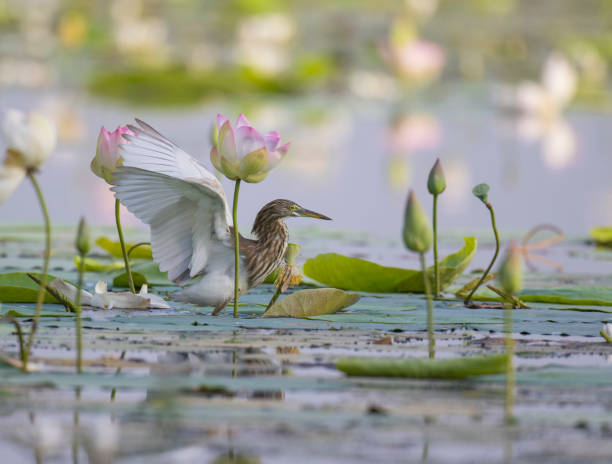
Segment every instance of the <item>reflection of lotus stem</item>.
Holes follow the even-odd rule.
[[[433,198],[433,242],[434,264],[434,277],[435,281],[434,288],[434,292],[435,298],[440,298],[440,286],[439,265],[438,258],[437,235],[437,203],[438,195],[434,193]]]
[[[513,323],[512,318],[512,307],[511,305],[505,308],[504,327],[505,325],[505,339],[507,360],[506,369],[506,390],[505,413],[505,420],[507,424],[512,424],[514,421],[513,409],[515,401],[515,373],[513,363],[513,350],[512,327]]]
[[[77,404],[74,412],[73,419],[73,436],[72,449],[73,463],[78,464],[79,436],[79,425],[80,421],[79,417],[78,404]],[[75,387],[75,399],[77,403],[80,401],[81,395],[81,387]]]
[[[469,305],[472,297],[476,291],[483,282],[490,271],[498,255],[500,247],[500,244],[498,232],[496,225],[495,216],[494,211],[491,204],[487,201],[486,206],[490,211],[492,227],[494,232],[496,244],[495,252],[493,257],[489,265],[485,271],[483,275],[475,287],[471,291],[470,293],[464,301],[464,305]]]
[[[23,369],[26,370],[29,356],[32,349],[34,339],[36,330],[37,330],[45,294],[45,290],[51,250],[51,225],[45,200],[42,191],[33,171],[28,171],[28,175],[36,192],[41,208],[45,224],[45,246],[43,262],[43,270],[41,278],[41,285],[38,292],[36,306],[30,333],[26,349],[22,353],[22,357]]]
[[[83,285],[84,263],[85,253],[80,253],[81,260],[80,260],[78,272],[78,282],[76,300],[76,338],[77,354],[76,363],[77,373],[82,373],[82,319],[81,315],[82,311],[81,304],[81,290]]]
[[[120,243],[125,266],[125,268],[128,279],[129,286],[132,293],[136,293],[135,287],[133,281],[128,256],[126,249],[124,238],[121,225],[120,216],[120,204],[119,199],[115,199],[115,216],[117,229]]]
[[[110,398],[111,402],[115,400],[116,394],[116,387],[114,387],[111,392],[111,394]],[[120,355],[119,360],[123,360],[125,358],[126,352],[127,351],[123,350]],[[115,375],[119,375],[121,372],[123,367],[119,366],[116,371],[115,374]]]
[[[431,291],[429,279],[426,272],[425,255],[424,253],[420,253],[420,259],[424,282],[425,291],[427,300],[427,315],[428,337],[428,348],[429,358],[433,359],[435,356],[435,342],[433,326],[433,306],[431,296]]]
[[[239,289],[239,262],[240,258],[239,249],[239,234],[237,222],[237,214],[239,190],[240,186],[241,179],[237,179],[235,182],[235,185],[233,201],[233,218],[234,234],[235,256],[235,274],[234,297],[234,318],[238,317]]]

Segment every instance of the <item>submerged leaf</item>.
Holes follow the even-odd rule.
[[[348,290],[382,293],[413,292],[424,292],[424,284],[421,271],[384,266],[365,260],[349,257],[334,253],[328,253],[319,255],[306,261],[304,265],[304,273],[309,277],[328,286]],[[461,250],[446,257],[439,263],[441,289],[445,289],[455,281],[466,269],[475,254],[477,243],[474,237],[464,237],[465,245]],[[433,273],[433,266],[426,270],[431,280]]]
[[[24,272],[18,272],[14,273],[0,274],[0,302],[9,303],[36,303],[39,289],[39,286]],[[44,303],[59,303],[57,299],[45,292]],[[47,282],[53,280],[55,276],[47,275]],[[33,273],[37,277],[41,278],[41,274]]]
[[[113,241],[106,237],[100,237],[96,242],[97,245],[102,248],[114,257],[123,258],[120,242],[116,241]],[[130,253],[130,259],[143,259],[152,260],[152,249],[150,245],[140,245]],[[135,244],[131,243],[126,243],[126,251],[130,250]]]
[[[451,359],[430,359],[426,358],[404,359],[391,359],[359,358],[355,357],[340,359],[336,365],[337,369],[351,376],[395,377],[416,378],[459,379],[476,375],[500,374],[505,372],[506,368],[507,354],[487,356],[479,356]]]
[[[355,303],[360,299],[360,295],[353,293],[348,293],[338,289],[332,288],[325,288],[321,289],[314,289],[300,290],[285,297],[276,303],[263,314],[263,317],[289,317],[302,318],[319,315],[335,313]]]

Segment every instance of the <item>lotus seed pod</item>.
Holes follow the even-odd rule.
[[[516,294],[522,290],[523,282],[523,263],[522,254],[519,246],[516,242],[512,242],[500,267],[498,274],[498,279],[503,290],[510,294]]]
[[[412,189],[409,194],[406,206],[404,218],[403,236],[404,242],[407,248],[415,252],[424,253],[431,247],[433,233],[431,225],[427,216]]]
[[[430,171],[427,184],[428,190],[432,195],[439,195],[445,190],[446,186],[446,181],[440,160],[438,158]]]
[[[476,185],[471,192],[486,205],[488,202],[488,193],[490,188],[487,184],[484,183]]]
[[[76,247],[78,251],[81,255],[85,255],[89,252],[91,247],[89,226],[83,217],[82,217],[79,222],[76,241]]]

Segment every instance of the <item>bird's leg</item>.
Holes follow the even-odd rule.
[[[233,295],[232,297],[230,297],[225,300],[217,305],[214,309],[212,313],[213,316],[217,316],[228,304],[233,299]]]

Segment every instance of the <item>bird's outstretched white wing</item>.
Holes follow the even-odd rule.
[[[127,143],[120,145],[123,166],[118,169],[113,179],[115,196],[139,219],[150,225],[153,257],[160,265],[160,270],[168,272],[169,279],[181,284],[200,274],[206,273],[211,257],[227,254],[230,262],[233,254],[229,229],[231,218],[222,186],[215,176],[196,160],[143,121],[136,119],[139,126],[127,125],[135,135],[124,134]]]

